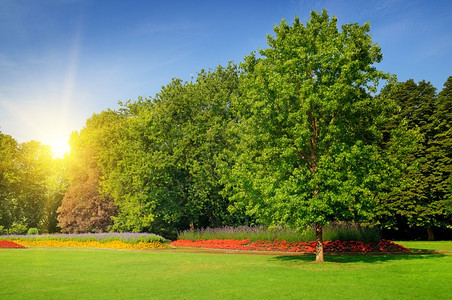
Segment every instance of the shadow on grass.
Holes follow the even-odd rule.
[[[363,255],[359,254],[355,255],[341,255],[325,255],[325,262],[340,263],[380,263],[388,261],[407,260],[425,260],[436,259],[441,258],[446,256],[443,254],[387,254],[383,255],[375,254]],[[302,256],[277,256],[273,258],[279,261],[307,263],[311,263],[315,262],[315,255],[304,255]]]

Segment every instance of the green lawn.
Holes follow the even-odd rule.
[[[399,244],[407,248],[414,250],[425,250],[446,251],[452,251],[452,241],[396,241],[395,243]]]
[[[311,299],[449,299],[452,292],[452,254],[420,255],[333,256],[327,256],[324,264],[313,264],[314,256],[282,256],[235,254],[190,253],[182,251],[127,251],[75,248],[30,248],[26,249],[0,249],[0,299]]]

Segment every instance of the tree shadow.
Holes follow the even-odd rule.
[[[336,254],[332,255],[327,253],[324,258],[325,262],[338,263],[383,263],[388,261],[403,260],[423,260],[436,259],[440,258],[445,257],[445,254],[431,253],[429,254]],[[273,258],[279,261],[299,263],[315,263],[315,255],[311,254],[309,255],[305,255],[277,256]]]

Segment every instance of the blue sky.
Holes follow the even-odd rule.
[[[214,68],[219,64],[226,65],[228,61],[241,62],[244,56],[257,49],[266,47],[266,34],[273,34],[273,26],[285,18],[290,25],[297,14],[305,23],[311,11],[326,8],[331,16],[336,14],[339,24],[371,22],[372,39],[381,46],[384,58],[377,68],[397,75],[400,82],[409,79],[430,81],[439,91],[452,71],[452,1],[440,0],[412,1],[402,0],[353,0],[233,1],[167,1],[66,0],[0,0],[0,131],[13,137],[20,142],[35,140],[57,147],[63,147],[72,131],[81,129],[89,116],[109,108],[116,109],[118,101],[153,96],[174,77],[188,80],[202,69]]]

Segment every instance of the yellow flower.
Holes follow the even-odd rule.
[[[143,250],[160,249],[171,248],[168,244],[156,241],[154,242],[139,242],[135,244],[130,243],[126,243],[119,241],[112,241],[104,243],[101,243],[97,241],[89,241],[85,242],[75,241],[69,241],[47,240],[37,241],[15,240],[14,242],[27,247],[74,247],[97,248],[122,249],[131,250]]]

